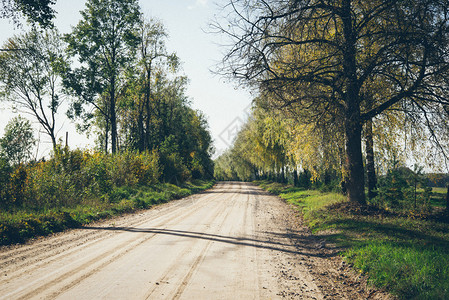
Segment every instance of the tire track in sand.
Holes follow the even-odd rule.
[[[199,254],[189,266],[186,274],[182,278],[178,287],[171,297],[167,297],[167,299],[179,299],[187,285],[193,274],[198,267],[204,259],[206,253],[213,241],[209,239],[201,250]],[[189,250],[202,241],[200,238],[194,241],[190,246],[185,248],[182,252],[178,254],[177,258],[166,271],[156,282],[167,282],[167,280],[174,271],[179,268],[179,261]],[[236,192],[231,196],[230,203],[225,204],[224,200],[219,203],[223,206],[228,209],[222,209],[220,212],[223,217],[218,228],[222,228],[224,223],[231,212],[232,208],[235,208],[235,198],[239,196]],[[149,299],[159,290],[160,290],[159,286],[155,286],[147,292],[144,299]],[[215,219],[219,217],[219,213],[216,217],[206,223],[209,224]],[[241,189],[241,186],[238,187]]]
[[[65,280],[76,275],[77,274],[90,267],[95,266],[94,269],[79,278],[72,281],[69,285],[73,286],[102,269],[104,267],[123,256],[134,248],[144,243],[155,236],[155,234],[149,236],[145,233],[142,233],[137,236],[133,236],[133,239],[125,241],[107,252],[103,252],[73,270],[64,273],[60,275],[55,279],[27,293],[18,299],[28,299]],[[175,222],[192,214],[196,211],[197,207],[193,204],[188,211],[181,214],[179,214],[179,209],[175,208],[175,210],[169,211],[168,215],[159,216],[158,219],[163,218],[156,226],[166,225],[166,227]],[[43,262],[31,268],[25,269],[14,276],[10,276],[5,280],[11,281],[24,274],[28,274],[39,269],[41,266],[51,262],[59,260],[63,257],[68,257],[80,249],[74,249],[68,253]],[[56,270],[55,272],[42,277],[19,289],[11,293],[3,294],[0,298],[7,299],[25,290],[35,282],[44,280],[59,272]],[[110,235],[107,236],[95,241],[87,246],[93,246],[103,240],[107,239]],[[138,223],[132,222],[134,226],[146,223],[148,220],[139,221]],[[200,200],[205,201],[215,195],[211,194]],[[147,236],[143,238],[143,240],[141,236]],[[100,264],[97,262],[103,262]],[[151,222],[155,220],[150,220]]]

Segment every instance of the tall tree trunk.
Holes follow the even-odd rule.
[[[138,133],[138,148],[140,152],[143,152],[145,150],[145,146],[144,137],[145,136],[144,123],[143,111],[141,110],[140,109],[138,116],[138,125],[137,123],[138,129],[137,127]]]
[[[282,163],[281,172],[281,176],[280,181],[281,183],[285,183],[285,168],[283,164]]]
[[[111,149],[112,153],[116,153],[117,151],[117,131],[116,114],[114,104],[111,110],[111,117],[110,121],[111,125]],[[112,103],[111,104],[112,106]]]
[[[361,141],[362,122],[360,114],[360,87],[358,82],[356,62],[356,43],[357,39],[354,27],[354,23],[352,17],[351,4],[351,0],[342,0],[341,18],[343,25],[343,33],[345,46],[343,50],[343,69],[346,80],[345,105],[344,124],[345,129],[346,159],[346,166],[347,180],[346,184],[348,199],[352,202],[357,202],[363,205],[366,204],[364,188],[364,173]]]
[[[109,141],[109,132],[110,128],[109,123],[109,117],[106,117],[105,133],[104,140],[104,151],[106,155],[108,153]]]
[[[353,115],[353,118],[348,118],[345,123],[346,143],[346,157],[347,161],[346,165],[347,179],[346,186],[348,198],[350,202],[357,202],[363,205],[366,204],[364,186],[364,173],[361,143],[361,128],[360,117],[355,119]]]
[[[149,149],[150,131],[150,109],[151,89],[151,63],[148,70],[147,69],[146,80],[147,80],[145,90],[145,108],[146,112],[145,125],[144,146],[144,149]]]
[[[299,184],[298,183],[298,174],[296,166],[295,166],[293,170],[293,179],[294,185],[296,188]]]
[[[110,105],[110,115],[111,135],[111,147],[112,153],[116,153],[117,149],[117,131],[116,110],[116,101],[115,96],[116,98],[115,91],[115,77],[113,77],[111,81]]]
[[[50,135],[51,140],[52,142],[53,150],[56,154],[57,145],[57,141],[54,133],[53,131]]]
[[[372,199],[377,196],[376,187],[377,189],[377,180],[375,170],[373,143],[372,120],[368,120],[365,125],[365,134],[366,158],[366,162],[368,185],[368,199]]]

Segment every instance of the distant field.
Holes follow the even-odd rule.
[[[445,207],[446,205],[446,198],[447,188],[439,187],[433,187],[432,191],[432,195],[430,201],[431,201],[431,205],[437,207]]]
[[[446,194],[447,190],[447,188],[441,187],[433,187],[432,190],[433,193],[444,194]]]

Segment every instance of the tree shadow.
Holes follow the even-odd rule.
[[[410,247],[414,248],[418,245],[425,247],[437,247],[443,249],[449,253],[449,242],[448,238],[425,233],[419,227],[413,228],[414,227],[405,228],[404,226],[387,223],[376,222],[375,220],[357,219],[348,218],[346,219],[333,220],[324,223],[323,227],[334,227],[344,229],[341,233],[327,236],[329,239],[343,245],[362,245],[367,243],[374,238],[379,241],[397,245],[403,247]],[[432,228],[432,231],[442,233],[445,229],[437,228]]]
[[[198,239],[211,241],[241,246],[250,247],[281,252],[286,253],[303,255],[322,258],[331,257],[338,255],[337,253],[322,253],[316,250],[317,238],[309,235],[293,234],[290,232],[284,233],[264,232],[264,234],[268,235],[268,239],[258,239],[253,237],[237,236],[228,236],[191,231],[175,230],[170,229],[154,228],[115,227],[101,227],[87,226],[82,229],[92,230],[121,231],[135,233],[143,233],[161,235],[166,235],[183,238]],[[293,240],[292,244],[287,244],[280,241],[287,239],[288,240]],[[302,247],[297,247],[299,242]]]
[[[219,190],[214,190],[202,192],[201,194],[235,194],[254,195],[270,195],[267,193],[259,190],[253,189],[237,190],[231,189],[225,190],[221,190],[217,189]]]
[[[231,181],[227,181],[225,182],[219,182],[213,190],[207,190],[202,192],[201,194],[239,194],[260,195],[270,195],[269,193],[261,189],[256,187],[254,184],[245,182]],[[223,186],[227,184],[231,184],[234,186],[230,187],[225,187]]]

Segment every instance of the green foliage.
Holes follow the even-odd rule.
[[[369,282],[390,292],[400,299],[449,299],[449,224],[434,221],[392,214],[387,211],[371,207],[362,208],[346,201],[342,194],[324,193],[314,190],[288,190],[288,186],[284,186],[284,192],[279,196],[299,208],[302,213],[307,224],[315,234],[342,247],[342,254],[358,270],[368,276]],[[262,182],[261,187],[271,186],[269,182]]]
[[[432,190],[430,197],[430,205],[433,207],[437,207],[441,208],[446,206],[447,205],[446,200],[447,188],[437,188],[433,187]]]
[[[104,202],[116,199],[114,195],[114,188],[143,186],[157,183],[161,175],[159,161],[159,156],[156,151],[139,153],[127,152],[111,155],[94,152],[77,150],[71,151],[66,148],[57,147],[52,158],[46,161],[25,165],[21,164],[11,170],[7,164],[3,164],[2,183],[3,189],[2,206],[6,207],[10,206],[18,208],[22,207],[36,209],[40,208],[69,207],[98,201],[100,198]]]
[[[225,180],[238,180],[240,179],[237,174],[235,170],[233,158],[229,150],[218,157],[214,162],[215,167],[214,168],[214,178],[218,180],[224,181]]]
[[[159,148],[161,155],[161,162],[164,167],[163,176],[164,181],[174,183],[182,182],[190,178],[191,174],[187,167],[183,162],[183,158],[181,156],[179,152],[179,147],[175,136],[171,135],[161,143]]]
[[[43,27],[52,27],[52,20],[55,16],[55,11],[51,6],[55,4],[56,0],[13,0],[11,1],[2,1],[2,5],[0,11],[0,18],[12,18],[15,23],[18,23],[19,13],[26,17],[29,21],[33,23],[37,23]]]
[[[64,98],[60,87],[61,79],[61,74],[65,73],[68,62],[65,52],[65,46],[62,41],[61,36],[56,29],[42,31],[32,28],[29,32],[10,38],[3,47],[8,50],[0,54],[0,64],[2,67],[0,70],[0,91],[5,100],[10,101],[13,108],[19,109],[33,116],[34,120],[39,123],[44,133],[49,136],[54,148],[57,142],[56,131],[56,116]]]
[[[173,183],[180,183],[192,178],[213,178],[213,163],[210,157],[212,153],[212,141],[206,119],[202,113],[191,108],[186,93],[187,77],[175,75],[179,65],[179,61],[175,54],[167,51],[165,45],[167,34],[162,24],[154,20],[147,21],[142,17],[137,0],[116,1],[90,0],[82,12],[82,19],[74,29],[72,33],[65,36],[70,54],[79,58],[80,66],[67,74],[64,83],[76,96],[70,111],[70,117],[81,117],[84,122],[84,128],[96,127],[98,147],[103,151],[150,151],[155,148],[160,154],[162,180]],[[93,113],[85,108],[90,106],[95,108]],[[117,53],[116,57],[104,54]]]
[[[3,138],[0,139],[1,155],[5,157],[12,165],[16,165],[27,162],[31,157],[32,153],[32,149],[36,142],[34,137],[33,130],[29,121],[21,116],[17,116],[8,122],[5,128],[5,132]]]
[[[177,77],[172,80],[165,75],[157,73],[151,85],[152,90],[151,99],[146,109],[142,109],[142,94],[121,100],[130,102],[124,107],[123,122],[123,130],[126,134],[124,143],[129,150],[156,149],[160,152],[161,164],[163,168],[162,180],[173,183],[182,182],[191,178],[197,179],[202,178],[212,178],[213,170],[213,163],[210,157],[212,153],[212,139],[208,130],[208,124],[205,117],[201,112],[193,110],[189,105],[185,91],[186,79],[182,77]],[[150,124],[145,125],[146,121]]]
[[[72,33],[66,35],[65,39],[68,44],[68,53],[79,60],[79,66],[65,75],[64,83],[77,98],[72,104],[71,116],[81,116],[90,125],[94,115],[88,110],[82,109],[85,105],[94,107],[102,128],[104,138],[111,138],[111,148],[113,153],[117,152],[118,132],[118,127],[117,123],[119,91],[123,86],[125,71],[131,66],[139,40],[137,33],[141,22],[140,18],[141,14],[139,5],[137,0],[90,0],[86,2],[86,7],[81,13],[82,18],[73,29]]]
[[[10,200],[10,204],[17,206],[21,206],[26,200],[26,190],[27,178],[28,174],[27,170],[23,164],[19,164],[14,170],[11,174],[9,182],[9,186],[4,186],[4,188],[8,189],[8,192]]]
[[[430,200],[433,188],[426,186],[427,182],[425,177],[416,166],[414,171],[404,167],[397,167],[387,171],[387,175],[379,177],[378,188],[378,196],[372,199],[371,203],[377,205],[378,207],[399,210],[412,210],[424,212],[428,212],[430,208]]]
[[[306,169],[299,173],[298,180],[298,186],[303,188],[308,189],[311,187],[311,173]]]
[[[373,243],[348,251],[345,255],[354,265],[358,269],[365,273],[371,274],[371,281],[374,285],[390,290],[401,299],[446,299],[449,294],[449,285],[447,281],[449,277],[449,253],[446,249],[439,247],[419,246],[411,247],[407,245],[401,245],[398,243]]]
[[[23,208],[17,211],[4,211],[0,212],[0,245],[6,245],[19,242],[23,242],[30,238],[43,235],[46,235],[64,230],[68,228],[75,228],[97,220],[107,218],[141,209],[148,208],[156,204],[166,202],[173,199],[178,199],[203,190],[212,187],[214,183],[213,181],[192,181],[180,187],[170,184],[155,184],[130,187],[131,186],[115,187],[107,194],[108,201],[102,201],[98,198],[94,201],[77,205],[65,206],[61,204],[48,209],[37,209]]]
[[[1,157],[0,158],[0,208],[4,208],[8,207],[11,203],[10,202],[10,194],[9,189],[10,175],[13,170],[9,163],[5,158]]]

